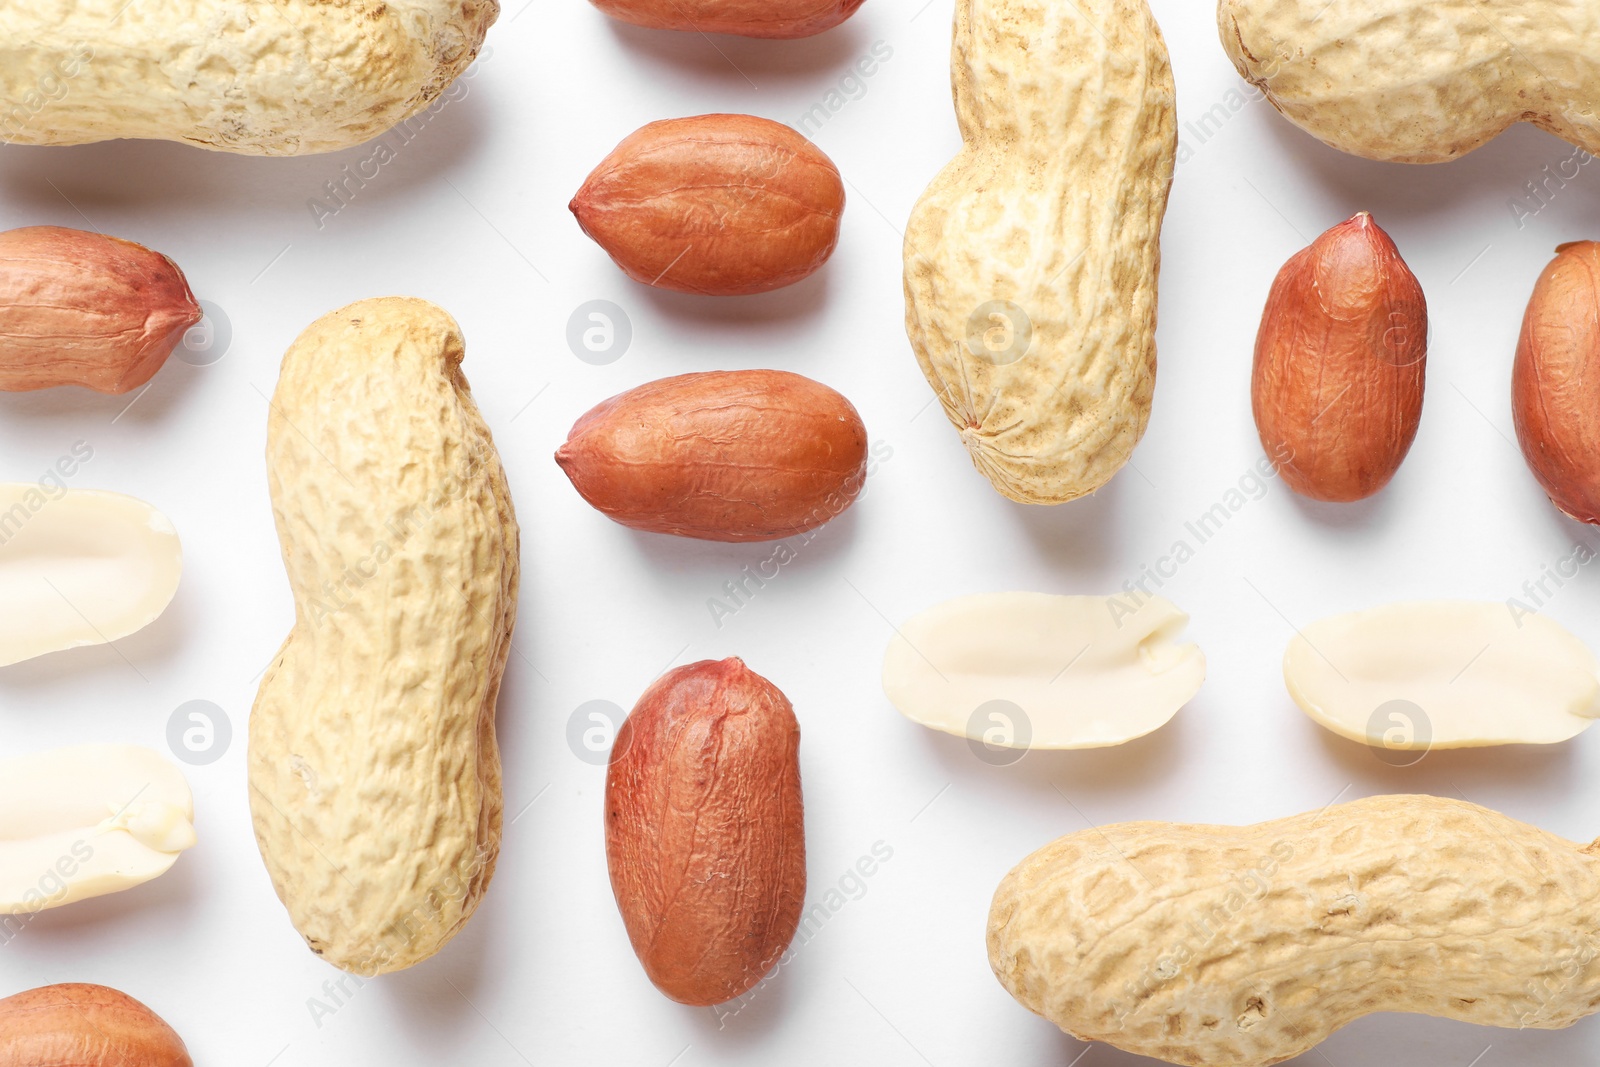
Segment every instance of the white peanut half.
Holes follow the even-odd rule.
[[[1289,642],[1282,664],[1287,688],[1298,706],[1313,720],[1345,738],[1397,751],[1562,742],[1589,728],[1600,714],[1600,663],[1579,639],[1549,618],[1497,602],[1427,601],[1400,603],[1326,618],[1307,625]]]
[[[1600,152],[1600,121],[1593,102],[1600,93],[1600,6],[1583,0],[1219,0],[1218,19],[1222,44],[1241,76],[1260,87],[1273,106],[1298,126],[1339,150],[1377,160],[1428,164],[1451,160],[1482,145],[1516,122],[1527,121],[1591,152]]]
[[[461,370],[464,339],[449,314],[419,299],[365,300],[325,316],[304,331],[285,356],[268,423],[268,480],[284,561],[295,600],[295,627],[263,678],[250,721],[249,782],[256,837],[266,866],[296,928],[312,950],[339,968],[367,976],[406,968],[436,953],[471,918],[490,882],[498,855],[503,807],[494,713],[516,613],[520,536],[500,459]]]
[[[0,606],[0,667],[65,649],[114,642],[145,627],[161,615],[176,594],[182,570],[182,554],[178,535],[167,517],[147,503],[119,493],[63,488],[57,483],[0,483]]]
[[[59,749],[0,761],[0,914],[34,913],[131,888],[166,874],[181,853],[196,844],[192,794],[179,768],[149,749],[128,745],[94,744]]]
[[[1600,864],[1594,845],[1582,846],[1476,805],[1451,799],[1406,795],[1376,797],[1247,827],[1141,822],[1110,825],[1067,835],[1029,856],[1006,876],[993,898],[987,932],[990,966],[1013,998],[1077,1038],[1192,1067],[1262,1067],[1306,1052],[1338,1028],[1370,1012],[1411,1012],[1500,1027],[1563,1028],[1600,1007]]]
[[[964,148],[924,192],[907,226],[904,249],[908,336],[925,375],[978,467],[1001,493],[1019,502],[1049,504],[1071,500],[1098,489],[1126,462],[1148,423],[1155,375],[1155,334],[1160,231],[1174,168],[1176,137],[1174,89],[1165,43],[1144,0],[958,0],[951,75]]]
[[[902,713],[917,723],[998,748],[1079,749],[1118,745],[1153,731],[1168,722],[1199,689],[1205,677],[1205,659],[1197,646],[1178,641],[1189,617],[1164,598],[1078,596],[1019,592],[969,595],[938,604],[901,625],[885,653],[882,675],[885,694]]]
[[[169,0],[8,0],[0,6],[0,142],[61,146],[118,138],[170,139],[214,150],[261,155],[293,155],[337,150],[367,141],[425,108],[470,64],[499,11],[497,0]]]

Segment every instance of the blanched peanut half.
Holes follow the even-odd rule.
[[[1205,659],[1198,646],[1177,641],[1189,617],[1164,598],[1135,596],[1070,596],[1015,592],[966,596],[942,603],[910,619],[890,642],[883,666],[883,686],[891,702],[907,717],[923,725],[999,747],[1043,749],[1079,749],[1119,745],[1163,726],[1199,689],[1205,677]]]
[[[71,747],[0,761],[0,914],[32,913],[131,888],[165,874],[182,852],[196,843],[191,792],[179,768],[153,751],[135,746],[106,744]]]
[[[1402,751],[1518,743],[1540,744],[1564,741],[1588,728],[1600,712],[1600,669],[1593,654],[1581,641],[1550,619],[1492,602],[1434,601],[1401,603],[1323,619],[1308,626],[1290,642],[1284,658],[1285,682],[1294,701],[1317,723],[1351,740]]]
[[[174,597],[181,574],[181,546],[171,522],[153,507],[132,497],[106,491],[53,489],[35,483],[0,484],[0,606],[0,666],[75,647],[112,642],[136,632],[156,619]]]

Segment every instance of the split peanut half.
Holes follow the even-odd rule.
[[[935,606],[909,620],[890,642],[883,665],[883,686],[890,700],[906,717],[925,726],[999,748],[1080,749],[1118,745],[1161,728],[1198,691],[1205,677],[1205,658],[1197,646],[1178,641],[1189,617],[1164,598],[1077,596],[1018,592],[967,595]]]
[[[1565,741],[1588,728],[1600,714],[1600,666],[1585,644],[1551,619],[1493,602],[1435,601],[1399,603],[1323,619],[1306,627],[1290,642],[1284,658],[1284,678],[1295,703],[1319,724],[1348,739],[1396,750],[1473,747],[1503,744],[1545,744]]]
[[[196,844],[192,791],[177,766],[150,749],[130,745],[93,744],[66,748],[0,761],[0,915],[33,913],[132,888],[166,874],[181,853]]]
[[[0,667],[64,649],[113,642],[134,633],[156,620],[176,594],[182,568],[180,540],[170,521],[152,506],[129,496],[105,491],[52,489],[35,483],[0,484],[0,603],[8,609],[0,612]]]

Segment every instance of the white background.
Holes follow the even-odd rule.
[[[31,481],[82,439],[95,453],[72,482],[147,498],[173,518],[186,544],[185,584],[163,619],[113,649],[79,650],[0,670],[0,755],[105,739],[165,748],[168,717],[184,701],[207,699],[226,709],[235,740],[216,764],[188,769],[202,843],[156,884],[40,916],[0,951],[1,994],[61,980],[107,983],[147,1001],[183,1034],[200,1064],[630,1064],[1068,1064],[1085,1048],[1015,1004],[989,974],[982,941],[989,894],[1012,863],[1059,834],[1127,818],[1254,822],[1382,791],[1460,795],[1581,841],[1600,832],[1600,736],[1549,748],[1437,753],[1402,771],[1312,725],[1286,698],[1278,663],[1292,625],[1397,598],[1508,598],[1594,533],[1565,520],[1546,502],[1515,448],[1507,394],[1517,330],[1531,284],[1559,241],[1600,236],[1600,175],[1590,166],[1521,226],[1509,203],[1572,149],[1524,126],[1452,165],[1385,166],[1334,153],[1242,95],[1205,2],[1158,0],[1187,125],[1221,102],[1228,117],[1206,139],[1187,126],[1163,242],[1158,384],[1150,429],[1130,466],[1094,498],[1047,510],[1008,503],[975,472],[918,371],[902,330],[900,231],[918,193],[959,146],[947,84],[951,0],[872,0],[844,27],[805,42],[760,42],[646,31],[612,23],[581,0],[513,0],[463,98],[451,103],[320,230],[307,203],[374,148],[294,160],[239,159],[163,143],[117,143],[70,149],[0,148],[0,225],[91,225],[171,254],[231,323],[231,345],[210,367],[172,360],[136,402],[72,389],[0,397],[2,476]],[[467,371],[508,466],[525,540],[522,608],[500,709],[509,820],[498,875],[477,917],[440,957],[366,985],[318,1020],[308,1004],[337,973],[306,951],[272,892],[249,830],[243,733],[256,682],[292,620],[262,466],[266,410],[281,355],[305,324],[350,300],[397,293],[432,298],[458,317],[468,337]],[[1247,401],[1252,341],[1267,288],[1280,263],[1327,227],[1366,208],[1390,231],[1426,289],[1434,322],[1426,405],[1416,447],[1390,488],[1368,504],[1309,506],[1274,481],[1166,584],[1209,659],[1209,682],[1168,728],[1122,748],[984,765],[962,741],[909,724],[882,697],[877,670],[891,625],[944,598],[981,590],[1109,593],[1167,551],[1261,456]],[[814,904],[880,841],[894,854],[735,1018],[673,1004],[654,991],[632,955],[606,881],[601,818],[603,771],[568,747],[567,720],[587,700],[626,706],[669,664],[738,654],[788,693],[801,716],[811,895]],[[745,366],[792,369],[837,387],[859,406],[873,439],[893,449],[862,498],[719,630],[705,603],[771,546],[729,546],[630,533],[584,506],[550,458],[574,418],[601,399],[661,375]],[[881,40],[894,54],[814,136],[843,170],[850,194],[839,251],[821,275],[774,295],[717,302],[631,284],[577,228],[565,206],[589,169],[636,126],[661,117],[742,110],[794,123]],[[1387,1015],[1352,1025],[1298,1063],[1480,1066],[1588,1063],[1600,1049],[1600,1024],[1521,1033]],[[623,359],[597,368],[568,350],[565,324],[576,307],[599,297],[625,308],[635,334]],[[1594,645],[1600,643],[1595,566],[1559,591],[1547,611]],[[1093,1067],[1145,1061],[1093,1046],[1077,1062]]]

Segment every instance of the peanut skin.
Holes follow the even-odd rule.
[[[148,1007],[115,989],[90,984],[61,984],[37,988],[0,1000],[0,1067],[192,1067],[192,1060],[179,1036]]]
[[[1236,827],[1137,822],[1072,833],[1033,853],[1007,875],[994,896],[988,923],[989,962],[1001,983],[1021,1004],[1078,1038],[1191,1067],[1263,1067],[1303,1053],[1349,1022],[1372,1012],[1411,1012],[1500,1027],[1562,1028],[1595,1011],[1600,1002],[1600,865],[1595,851],[1467,802],[1419,795],[1374,797],[1257,825]]]
[[[703,295],[746,295],[777,289],[805,278],[823,265],[836,247],[845,197],[843,183],[833,162],[806,138],[787,125],[748,115],[716,114],[650,123],[627,138],[592,172],[569,205],[584,232],[602,246],[631,278],[647,285]]]
[[[1569,516],[1584,523],[1600,524],[1600,243],[1584,241],[1560,245],[1557,256],[1540,275],[1524,319],[1513,369],[1513,414],[1517,434],[1530,468],[1554,504]]]
[[[705,33],[720,33],[758,38],[789,39],[811,36],[828,30],[848,19],[860,7],[863,0],[592,0],[598,8],[614,18],[645,27]]]
[[[1416,437],[1423,401],[1428,315],[1422,289],[1386,233],[1364,212],[1327,231],[1283,266],[1272,286],[1256,341],[1251,404],[1262,444],[1290,488],[1317,501],[1348,502],[1372,496],[1391,480]]]
[[[805,845],[798,755],[799,727],[789,701],[776,687],[735,659],[697,662],[668,672],[647,690],[617,734],[606,784],[606,847],[613,891],[635,951],[652,982],[670,998],[691,1005],[716,1005],[745,993],[777,962],[795,934],[806,893]]]
[[[146,383],[156,373],[189,328],[203,317],[182,272],[170,259],[132,242],[74,229],[42,226],[0,232],[0,390],[27,391],[62,385],[80,385],[108,395],[126,393]]]
[[[688,374],[654,381],[601,403],[577,421],[555,458],[584,499],[613,520],[635,529],[726,542],[762,541],[793,535],[822,525],[847,508],[861,492],[865,477],[867,435],[856,409],[846,398],[824,385],[790,372],[762,370]]]

